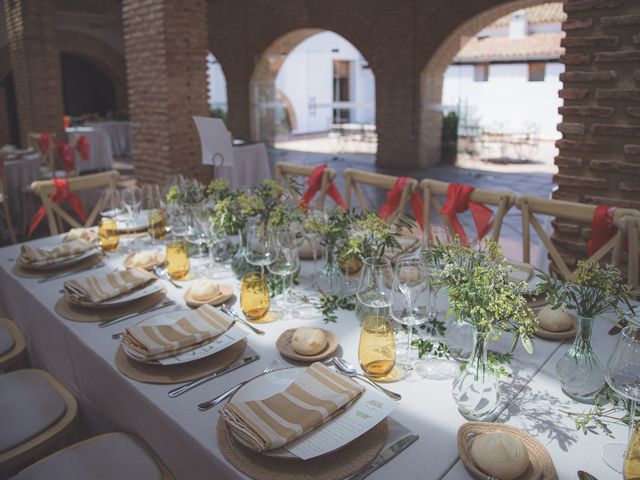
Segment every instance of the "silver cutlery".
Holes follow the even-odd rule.
[[[123,332],[118,332],[120,333],[112,334],[111,338],[114,340],[117,340],[121,338],[123,334]]]
[[[584,471],[580,470],[578,470],[577,473],[579,479],[582,480],[598,480],[596,477]]]
[[[138,312],[134,312],[111,320],[101,321],[98,325],[99,328],[104,328],[120,322],[126,320],[133,318],[137,316],[152,312],[175,304],[176,302],[172,300],[166,300],[160,304],[153,306]]]
[[[58,279],[78,273],[89,271],[95,269],[101,268],[105,266],[105,263],[102,261],[94,265],[77,270],[70,271],[52,275],[47,276],[42,278],[38,280],[38,283],[44,283],[49,281]]]
[[[399,394],[385,388],[379,385],[364,375],[357,373],[355,367],[341,357],[334,357],[333,362],[339,373],[349,377],[355,377],[365,381],[377,389],[391,398],[395,400],[401,400],[402,396]]]
[[[153,268],[153,272],[160,278],[168,281],[174,286],[179,289],[183,289],[183,286],[174,281],[167,272],[168,271],[164,270],[158,266],[154,267]]]
[[[212,399],[208,401],[198,404],[198,409],[202,411],[206,411],[213,407],[217,405],[232,395],[241,387],[251,380],[246,380],[230,388],[226,391]],[[263,370],[263,374],[269,373],[277,369],[279,361],[275,360]]]
[[[183,394],[188,391],[225,374],[240,368],[253,362],[261,358],[257,355],[245,357],[220,370],[219,371],[196,380],[192,381],[181,386],[173,389],[168,392],[168,397],[174,398]]]
[[[224,313],[233,317],[237,321],[238,321],[249,328],[255,333],[259,335],[264,335],[265,332],[255,327],[243,318],[240,315],[230,308],[223,304],[220,306],[220,310]]]
[[[374,460],[368,465],[349,479],[350,480],[362,480],[379,468],[387,463],[419,439],[419,435],[413,434],[401,439],[395,442],[378,454]]]

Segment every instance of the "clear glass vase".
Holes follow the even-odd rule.
[[[562,384],[562,390],[566,395],[579,402],[592,404],[596,396],[605,386],[605,374],[603,366],[593,351],[591,341],[594,318],[578,316],[578,330],[573,345],[558,361],[555,368]]]
[[[501,402],[501,393],[498,381],[494,374],[488,369],[488,354],[487,341],[474,328],[474,346],[467,365],[454,381],[452,393],[455,401],[462,416],[470,420],[484,421],[497,409]]]
[[[240,239],[238,247],[231,260],[231,267],[234,274],[239,280],[246,273],[260,270],[257,266],[251,264],[246,260],[247,244],[247,235],[245,226],[239,229],[239,235]]]
[[[324,263],[322,269],[319,274],[316,281],[316,287],[319,292],[324,295],[334,295],[342,292],[344,285],[344,281],[336,256],[336,244],[328,244],[324,246]]]

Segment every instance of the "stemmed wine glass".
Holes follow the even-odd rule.
[[[265,273],[265,267],[273,263],[276,258],[277,252],[277,247],[270,229],[265,224],[256,224],[247,227],[247,253],[246,258],[249,263],[255,265],[260,266],[263,277]]]
[[[430,319],[438,319],[439,313],[437,303],[438,296],[443,286],[441,276],[444,265],[441,259],[434,254],[432,247],[441,244],[446,244],[451,242],[451,236],[449,230],[442,225],[430,224],[425,231],[423,241],[422,257],[425,263],[429,277],[429,283],[431,299]]]
[[[391,315],[395,320],[407,326],[407,347],[406,358],[402,363],[406,370],[412,370],[414,365],[412,350],[412,339],[413,327],[423,324],[428,318],[428,312],[426,308],[422,308],[418,305],[420,298],[424,299],[428,288],[428,277],[425,264],[419,258],[406,258],[397,262],[394,273],[392,299],[390,307]]]
[[[640,327],[631,325],[624,328],[620,335],[615,349],[607,364],[605,374],[608,385],[619,395],[629,400],[629,430],[628,439],[630,439],[634,429],[636,404],[640,399]],[[603,446],[601,454],[606,464],[616,471],[622,474],[626,445],[621,443],[614,443]]]
[[[128,214],[128,218],[127,222],[129,226],[128,230],[132,233],[136,230],[136,222],[138,218],[143,199],[143,194],[141,189],[136,186],[125,188],[121,193],[122,204]],[[135,236],[128,245],[128,249],[131,250],[135,247]]]
[[[269,271],[274,274],[282,277],[282,296],[273,308],[275,308],[282,311],[283,316],[287,316],[289,307],[293,305],[289,300],[289,290],[291,286],[293,274],[297,271],[300,265],[299,259],[298,248],[299,243],[296,231],[288,227],[282,227],[273,232],[274,239],[277,246],[277,255],[275,261],[268,266]]]
[[[204,245],[206,244],[210,229],[210,222],[209,217],[210,213],[210,209],[209,205],[205,203],[190,207],[189,212],[189,227],[187,235],[188,241],[198,246],[198,258],[204,258]],[[206,265],[201,265],[199,269],[201,272],[206,269]]]
[[[151,244],[156,245],[158,240],[162,240],[166,232],[166,215],[164,202],[160,192],[159,186],[155,184],[146,184],[142,188],[144,203],[144,207],[147,213],[148,223],[148,231],[151,238]]]

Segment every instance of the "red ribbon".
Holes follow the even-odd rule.
[[[588,243],[588,255],[591,256],[595,253],[612,238],[617,234],[617,229],[613,223],[615,212],[615,207],[612,207],[599,205],[597,206],[592,218],[591,235],[591,239]]]
[[[382,206],[379,211],[379,216],[385,220],[391,216],[398,208],[406,182],[410,180],[409,177],[398,177],[393,187],[387,194],[387,200]],[[423,228],[423,202],[418,193],[414,192],[410,200],[413,213],[420,227]]]
[[[74,171],[75,165],[73,154],[73,150],[71,146],[63,142],[56,140],[56,147],[62,162],[63,170],[68,173]]]
[[[85,135],[80,135],[77,139],[75,143],[75,147],[83,161],[88,161],[90,157],[89,158],[90,145],[88,140]]]
[[[44,154],[48,153],[50,147],[51,135],[50,133],[46,132],[45,133],[41,133],[39,137],[39,142],[40,148]]]
[[[325,168],[327,167],[327,164],[323,164],[313,169],[313,170],[306,182],[308,187],[301,199],[300,204],[303,209],[307,211],[310,202],[318,191],[320,191],[322,184],[322,180]],[[346,207],[338,189],[332,180],[328,185],[327,193],[340,207],[345,208]]]
[[[457,213],[462,213],[470,209],[476,228],[479,239],[482,239],[491,226],[492,210],[482,204],[469,201],[469,197],[475,189],[473,186],[461,184],[451,183],[448,187],[447,196],[446,200],[440,211],[440,214],[448,216],[450,224],[465,245],[468,244],[468,239],[463,226],[459,221],[457,217]]]
[[[87,217],[79,198],[75,193],[69,190],[68,179],[64,178],[54,178],[52,181],[56,189],[50,197],[51,201],[57,203],[63,203],[66,201],[73,210],[84,223]],[[41,206],[36,212],[30,224],[27,236],[29,239],[46,215],[46,211],[44,206]]]

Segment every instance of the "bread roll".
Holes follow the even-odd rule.
[[[156,262],[157,256],[157,252],[153,250],[142,250],[133,254],[130,261],[133,267],[144,267],[152,265]]]
[[[501,480],[513,480],[517,478],[527,470],[529,463],[529,458],[527,448],[517,437],[506,433],[498,432],[491,432],[477,436],[474,440],[471,447],[471,456],[475,464],[486,474]]]
[[[295,352],[301,355],[316,355],[325,349],[327,345],[327,340],[325,332],[323,330],[315,328],[307,328],[303,327],[301,328],[297,328],[294,333],[292,339],[292,346]]]
[[[540,327],[551,332],[559,332],[566,331],[572,328],[573,322],[571,315],[560,309],[554,310],[551,305],[546,305],[537,313],[540,323]]]
[[[205,301],[210,300],[216,297],[220,294],[220,290],[217,283],[210,279],[203,278],[195,281],[190,289],[190,294],[193,299],[197,301]]]
[[[63,242],[80,241],[84,240],[85,241],[90,241],[90,232],[85,228],[72,228],[63,238]]]

